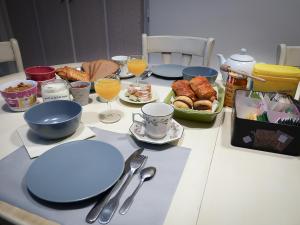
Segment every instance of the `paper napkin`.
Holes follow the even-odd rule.
[[[30,126],[25,125],[17,129],[17,131],[31,159],[39,156],[48,150],[60,144],[72,141],[81,140],[87,139],[92,137],[96,135],[95,134],[90,128],[86,126],[82,123],[81,122],[78,128],[74,134],[64,139],[54,140],[49,140],[43,139],[38,136],[31,131],[29,127]]]

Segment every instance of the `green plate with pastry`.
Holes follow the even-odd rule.
[[[213,87],[217,92],[217,100],[212,103],[213,107],[212,111],[206,110],[196,110],[192,108],[179,108],[175,106],[174,107],[174,117],[177,118],[195,121],[204,122],[210,122],[214,121],[217,115],[222,111],[224,102],[225,92],[224,87],[216,83],[215,82],[215,86]],[[175,94],[174,90],[171,90],[164,100],[165,103],[174,105],[173,104],[176,98],[176,94]],[[194,104],[198,101],[195,101],[194,103]]]

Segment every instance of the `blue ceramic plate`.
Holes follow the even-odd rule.
[[[178,79],[183,77],[182,72],[185,67],[181,65],[173,64],[163,64],[159,65],[153,66],[152,65],[151,70],[153,73],[153,74],[164,78],[171,79]]]
[[[113,146],[100,141],[88,140],[81,141],[74,141],[57,146],[49,150],[34,161],[30,167],[26,175],[26,181],[27,187],[31,193],[41,199],[52,202],[59,203],[69,203],[84,200],[95,196],[103,192],[109,188],[118,180],[122,173],[124,168],[124,159],[120,152]]]

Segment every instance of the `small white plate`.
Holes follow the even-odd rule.
[[[163,144],[167,143],[180,139],[182,136],[184,129],[178,122],[173,119],[172,120],[171,125],[171,129],[170,129],[165,137],[161,139],[154,139],[150,137],[148,137],[145,133],[145,129],[142,123],[134,122],[129,129],[132,134],[137,140],[148,143],[155,144]]]
[[[125,90],[121,90],[119,94],[119,98],[124,101],[129,103],[136,104],[144,104],[152,102],[157,100],[158,98],[157,94],[152,90],[152,98],[150,100],[146,101],[133,101],[131,100],[126,96],[125,95],[127,91],[127,89],[123,89]]]

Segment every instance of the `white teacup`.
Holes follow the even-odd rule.
[[[140,113],[133,113],[132,118],[133,122],[142,123],[144,123],[143,124],[145,128],[145,133],[150,137],[155,139],[159,139],[165,137],[167,133],[171,126],[172,116],[173,118],[174,109],[172,106],[165,103],[148,103],[142,107],[142,114]],[[142,119],[142,121],[139,121],[134,118],[139,115]]]
[[[127,56],[123,56],[122,55],[118,56],[113,56],[111,59],[117,63],[119,64],[120,68],[120,74],[119,72],[120,77],[125,76],[126,76],[128,72],[127,61],[128,57]]]

